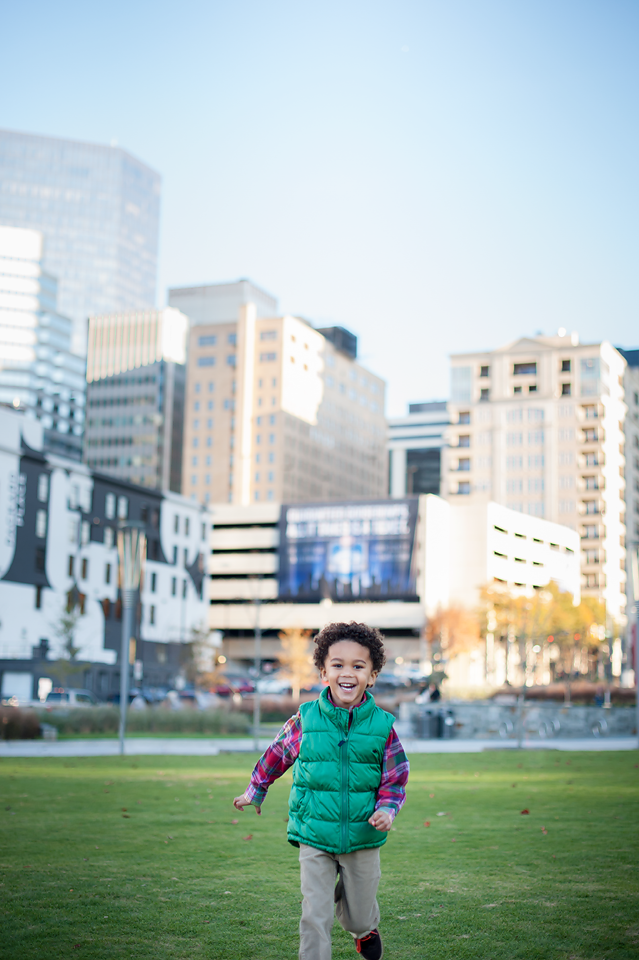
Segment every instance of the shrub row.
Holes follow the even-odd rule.
[[[25,710],[12,707],[0,707],[0,738],[4,740],[23,739],[34,739],[38,737],[40,732],[40,720],[34,710]]]
[[[246,733],[250,727],[249,718],[239,713],[221,710],[171,710],[156,707],[143,710],[129,710],[127,717],[127,733],[174,733],[223,734]],[[59,734],[76,734],[117,733],[119,726],[120,708],[110,706],[83,709],[78,708],[40,713],[40,720],[56,727]]]

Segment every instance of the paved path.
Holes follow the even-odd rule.
[[[127,756],[142,755],[216,756],[222,753],[255,752],[254,742],[251,738],[232,739],[148,738],[142,737],[130,737],[125,740],[125,752]],[[49,757],[116,756],[119,752],[118,739],[87,739],[81,740],[44,741],[0,741],[0,757]],[[477,753],[488,750],[517,749],[517,740],[421,740],[402,738],[407,753]],[[523,749],[547,749],[567,751],[589,751],[634,750],[638,748],[637,738],[590,738],[523,741]],[[259,752],[263,751],[270,742],[270,737],[259,740]]]

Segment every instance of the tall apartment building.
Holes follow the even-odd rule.
[[[72,322],[57,311],[57,281],[45,272],[43,265],[43,237],[40,231],[0,226],[0,404],[8,405],[43,423],[45,448],[54,452],[80,460],[85,407],[84,361],[71,353]]]
[[[627,407],[625,426],[626,479],[627,592],[629,608],[634,606],[634,613],[629,609],[634,621],[635,638],[639,619],[639,349],[628,350],[617,348],[625,359],[627,364],[624,375],[625,396]]]
[[[59,280],[59,310],[73,321],[72,350],[83,357],[86,353],[87,321],[89,315],[155,305],[161,179],[157,173],[121,148],[0,130],[0,224],[40,230],[45,237],[44,270]]]
[[[340,328],[329,328],[320,333],[302,318],[259,315],[269,304],[239,303],[239,315],[227,322],[222,311],[207,318],[201,311],[190,329],[184,434],[183,493],[201,502],[230,502],[244,505],[267,501],[338,500],[385,496],[386,488],[384,382],[356,363],[356,337]],[[171,303],[185,303],[171,292]],[[235,284],[235,296],[244,295]]]
[[[188,318],[174,308],[160,310],[135,311],[91,317],[89,324],[87,367],[87,414],[83,458],[89,466],[129,482],[161,490],[182,491],[182,440],[186,370],[186,342]]]
[[[605,600],[609,616],[621,620],[626,612],[625,534],[624,423],[626,409],[623,380],[626,363],[620,353],[608,343],[580,344],[576,335],[562,335],[521,339],[493,351],[452,355],[450,446],[445,451],[445,496],[452,498],[491,499],[510,508],[569,526],[580,533],[582,552],[582,593]]]
[[[394,498],[417,494],[440,494],[441,480],[441,457],[447,428],[449,424],[448,405],[446,401],[432,401],[430,402],[409,404],[408,416],[390,419],[388,424],[389,494]]]

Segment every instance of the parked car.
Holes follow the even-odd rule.
[[[45,707],[52,708],[56,706],[73,707],[84,707],[97,706],[100,702],[91,691],[81,689],[56,687],[52,689],[47,696],[45,702]]]
[[[258,691],[262,694],[270,694],[277,695],[279,694],[290,695],[291,691],[291,685],[289,681],[276,676],[269,677],[260,679],[257,684]]]

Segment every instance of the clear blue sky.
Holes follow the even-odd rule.
[[[407,401],[448,395],[448,353],[497,346],[520,335],[566,327],[587,340],[606,338],[629,347],[639,342],[638,282],[638,152],[639,4],[634,0],[412,0],[335,2],[114,0],[100,4],[74,0],[3,2],[0,62],[0,125],[12,129],[106,143],[114,139],[163,175],[159,303],[168,286],[249,277],[280,297],[281,308],[318,322],[343,324],[359,335],[362,361],[389,381],[389,414],[403,413]]]

